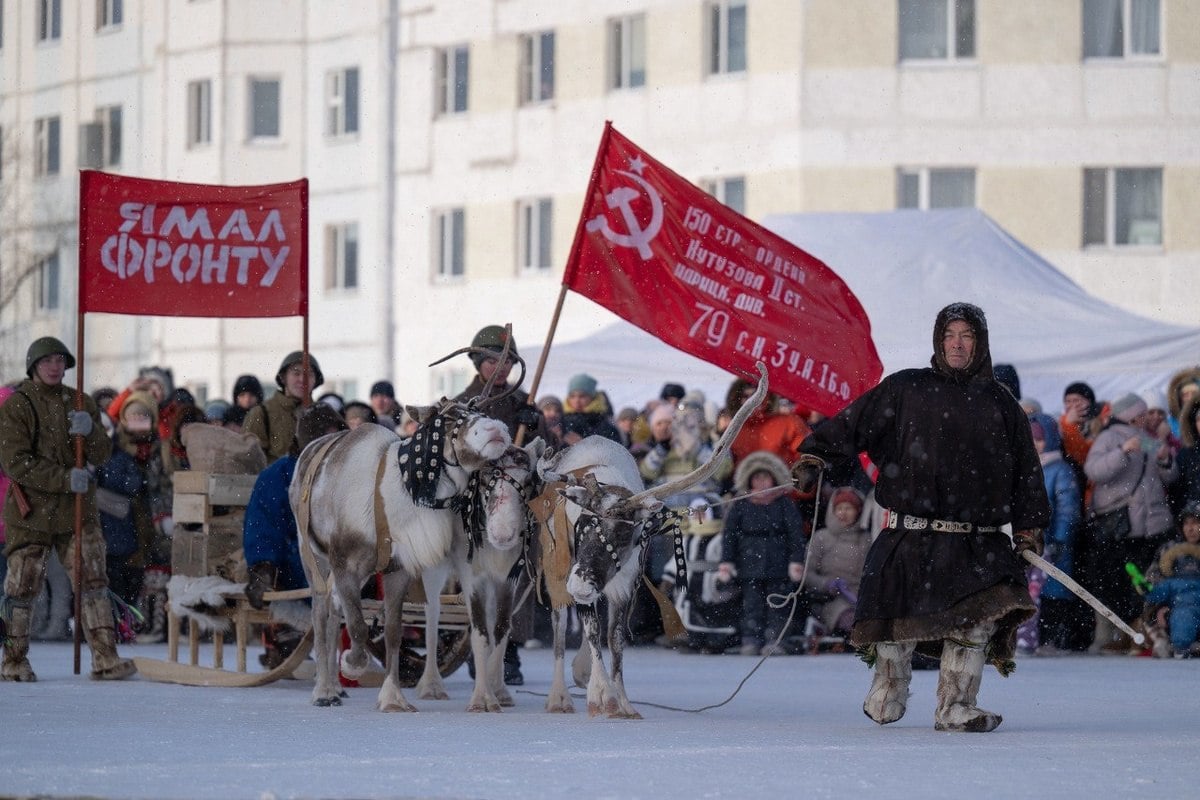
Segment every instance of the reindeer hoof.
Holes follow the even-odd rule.
[[[573,705],[570,701],[553,703],[548,700],[545,710],[549,713],[558,713],[571,714],[575,713],[575,709]]]
[[[342,698],[337,695],[330,697],[324,697],[313,699],[313,705],[317,707],[325,707],[342,706]]]
[[[589,717],[595,717],[601,715],[602,711],[601,707],[599,703],[591,702],[589,700],[588,707],[588,711]]]
[[[614,719],[620,719],[639,720],[644,718],[637,711],[631,710],[619,710],[614,712],[609,712],[608,717]]]
[[[378,710],[385,713],[402,712],[409,712],[413,713],[417,712],[417,708],[411,704],[392,701],[384,703],[382,702],[377,704]]]
[[[448,700],[449,696],[444,688],[426,688],[417,690],[419,699],[434,700]]]
[[[369,659],[364,651],[359,652],[357,659],[352,660],[352,655],[356,652],[353,649],[343,652],[340,661],[340,671],[343,676],[350,680],[356,680],[362,677],[366,670],[369,663]]]
[[[472,703],[467,707],[467,711],[473,713],[502,713],[502,709],[499,703],[492,701],[484,702]]]

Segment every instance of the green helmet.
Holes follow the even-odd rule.
[[[284,375],[291,366],[303,363],[303,351],[293,351],[284,358],[275,377],[277,386],[281,391],[285,389]],[[314,379],[313,386],[309,389],[315,389],[323,384],[323,374],[315,357],[310,353],[308,357],[309,368],[313,371]]]
[[[75,365],[75,359],[64,344],[59,340],[53,337],[43,337],[34,341],[29,347],[26,358],[26,375],[32,379],[36,362],[47,356],[60,354],[65,357],[66,369],[72,369]]]
[[[470,346],[494,351],[498,354],[503,351],[507,335],[506,327],[498,325],[489,325],[479,330],[471,342]],[[508,338],[509,352],[512,357],[518,355],[515,338]],[[485,357],[478,353],[471,353],[470,358],[478,369]]]

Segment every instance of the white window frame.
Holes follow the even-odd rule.
[[[34,173],[35,177],[55,177],[61,172],[61,121],[58,115],[36,118],[34,124],[35,129],[34,133],[35,149]]]
[[[1085,167],[1083,173],[1082,220],[1083,218],[1082,235],[1084,249],[1138,248],[1159,250],[1163,247],[1165,214],[1164,203],[1164,190],[1162,168],[1158,166],[1129,166],[1125,167]],[[1156,241],[1128,241],[1132,236],[1132,231],[1126,231],[1125,242],[1119,242],[1117,213],[1118,194],[1128,190],[1119,184],[1119,178],[1129,177],[1128,172],[1158,171],[1159,195],[1157,199],[1158,219],[1141,221],[1156,226],[1152,229],[1156,234]],[[1095,174],[1103,171],[1104,183],[1103,211],[1104,219],[1103,241],[1089,238],[1089,198],[1088,193],[1089,173]]]
[[[720,202],[740,214],[745,215],[746,195],[746,180],[744,176],[737,175],[703,179],[700,182],[701,188]],[[736,196],[731,197],[731,189],[735,186],[739,186],[741,194],[741,203],[737,203]]]
[[[101,165],[105,167],[115,167],[121,165],[122,153],[122,144],[123,110],[120,104],[96,108],[95,122],[100,126],[101,134]]]
[[[899,63],[925,63],[929,64],[967,62],[976,61],[977,39],[977,27],[976,0],[899,0],[898,4],[897,51]],[[905,7],[914,3],[942,4],[939,10],[945,21],[946,38],[944,43],[945,55],[904,55],[904,21],[911,19]],[[960,53],[959,28],[960,17],[966,8],[970,8],[971,40],[971,53]]]
[[[552,239],[553,233],[553,201],[551,197],[544,196],[519,200],[517,206],[517,219],[518,265],[521,272],[539,274],[551,270],[553,265]]]
[[[326,247],[326,288],[331,290],[352,291],[359,288],[361,273],[360,266],[361,262],[359,247],[359,226],[355,221],[337,224],[327,225],[325,229]]]
[[[187,86],[187,144],[188,148],[211,144],[212,138],[212,79],[200,79],[189,82]]]
[[[1081,15],[1083,27],[1081,33],[1081,49],[1084,61],[1159,61],[1165,58],[1164,49],[1165,12],[1163,0],[1116,0],[1119,4],[1120,18],[1122,30],[1121,54],[1087,55],[1087,27],[1090,12],[1088,6],[1093,0],[1081,0]],[[1133,52],[1134,45],[1141,38],[1134,36],[1134,20],[1139,18],[1134,12],[1135,4],[1139,4],[1152,1],[1157,6],[1158,14],[1157,24],[1158,36],[1155,52]]]
[[[36,267],[36,279],[34,283],[34,306],[37,312],[51,312],[59,309],[61,302],[61,272],[58,252],[52,252],[38,259]]]
[[[58,41],[61,37],[62,19],[61,0],[37,0],[37,9],[38,13],[36,34],[38,42]]]
[[[361,74],[357,66],[329,71],[327,75],[326,84],[326,134],[335,137],[356,135],[359,130],[359,117],[361,106]]]
[[[247,141],[252,142],[276,142],[282,137],[282,80],[279,76],[269,75],[250,75],[247,79]],[[256,131],[257,120],[255,95],[260,86],[264,88],[272,84],[276,86],[276,95],[275,118],[274,122],[275,132],[260,133]]]
[[[121,26],[123,19],[123,0],[95,0],[96,6],[96,30],[101,31]]]
[[[521,105],[537,104],[552,101],[555,95],[555,64],[556,38],[554,30],[543,30],[523,34],[519,36],[520,52],[519,96]]]
[[[470,48],[464,44],[439,49],[436,56],[435,109],[438,116],[447,115],[464,114],[469,110],[470,78]],[[459,66],[459,55],[463,56],[463,65]],[[459,71],[466,71],[465,75],[459,75]]]
[[[461,207],[454,207],[435,212],[433,229],[434,247],[434,277],[440,281],[457,281],[465,278],[465,252],[466,248],[465,209]]]
[[[646,81],[646,20],[644,12],[610,19],[608,25],[608,52],[609,56],[608,88],[613,90],[644,88]]]
[[[737,74],[746,72],[748,68],[748,44],[749,40],[748,23],[748,3],[744,0],[713,0],[706,5],[707,45],[706,74],[711,75]],[[742,56],[742,64],[731,64],[731,17],[733,10],[740,8],[744,23],[741,46]]]
[[[896,209],[906,209],[925,210],[951,208],[977,208],[978,198],[977,182],[978,178],[977,170],[972,167],[926,167],[902,167],[897,170],[896,185]],[[960,206],[931,205],[935,181],[953,176],[969,176],[971,185],[971,204]],[[916,206],[904,205],[903,180],[913,177],[918,180],[918,198]]]

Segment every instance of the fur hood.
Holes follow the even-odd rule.
[[[775,480],[777,486],[790,486],[793,482],[787,466],[779,457],[768,451],[755,451],[746,456],[738,465],[734,474],[734,486],[737,494],[745,494],[749,489],[750,479],[755,472],[765,470],[770,473]]]

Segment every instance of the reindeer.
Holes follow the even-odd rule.
[[[565,588],[577,606],[590,650],[590,665],[585,667],[582,647],[576,657],[573,672],[577,686],[587,686],[588,715],[606,714],[610,717],[640,719],[640,714],[629,704],[623,682],[624,616],[641,572],[641,555],[648,537],[655,534],[663,499],[684,491],[706,479],[718,467],[744,423],[767,395],[766,367],[759,363],[760,380],[756,392],[740,409],[717,444],[709,461],[675,481],[646,490],[631,453],[618,444],[595,435],[538,462],[538,474],[566,501],[566,517],[574,533],[566,539],[574,544]],[[564,668],[565,608],[557,603],[553,616],[555,671],[546,704],[547,711],[571,713],[575,710],[565,684]],[[608,638],[612,656],[612,674],[607,673],[603,660],[598,616],[595,604],[602,594],[609,601]]]
[[[369,634],[360,603],[360,588],[372,573],[383,571],[386,664],[387,675],[377,697],[377,707],[384,711],[416,711],[403,694],[396,678],[401,635],[401,606],[412,578],[468,551],[459,511],[475,474],[506,455],[528,465],[531,454],[540,453],[537,442],[527,450],[513,448],[505,425],[482,414],[488,402],[464,404],[444,399],[434,407],[407,409],[419,423],[417,432],[404,440],[380,426],[368,425],[316,439],[300,456],[288,496],[301,529],[301,551],[312,548],[304,566],[313,590],[313,620],[318,673],[312,701],[317,706],[341,705],[336,652],[339,608],[349,631],[352,647],[341,656],[341,672],[351,679],[362,675],[370,660],[365,645]],[[502,500],[508,483],[501,481],[487,495],[483,538],[498,551],[508,551],[520,544],[527,527],[526,505]],[[325,589],[325,575],[331,574],[335,596]],[[436,599],[441,584],[427,595]]]

